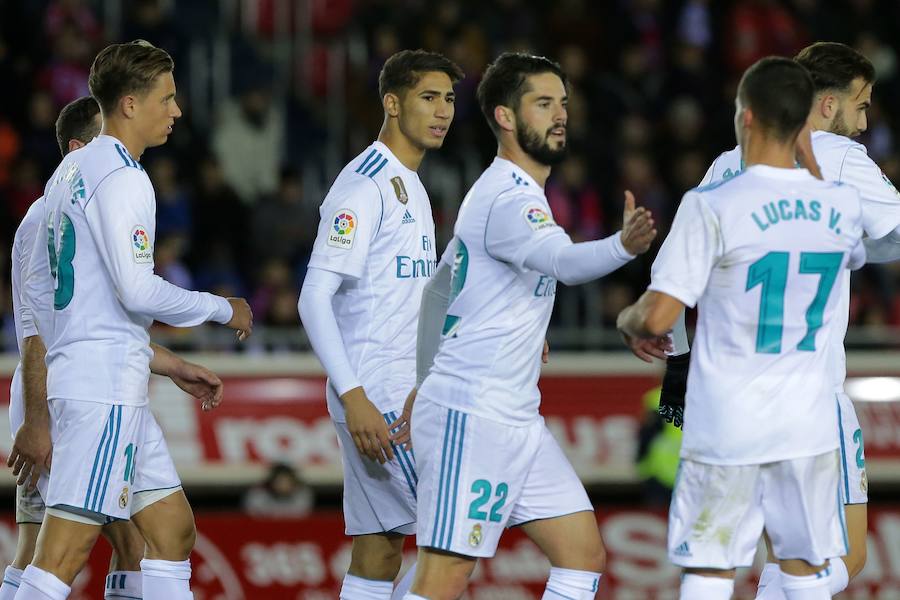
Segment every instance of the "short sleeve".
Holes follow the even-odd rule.
[[[900,226],[900,193],[878,166],[860,146],[848,149],[843,161],[840,174],[840,182],[851,185],[859,190],[862,204],[863,227],[868,236],[874,239],[880,239]]]
[[[718,218],[699,193],[688,192],[684,197],[678,209],[670,231],[659,252],[652,266],[650,290],[661,292],[673,297],[690,307],[694,307],[705,290],[711,273],[715,265],[722,255],[721,235]]]
[[[715,174],[716,166],[722,155],[720,155],[710,165],[701,181],[699,183],[697,187],[701,187],[709,185],[715,181]]]
[[[561,236],[568,237],[564,230],[554,221],[550,208],[545,199],[531,194],[500,195],[494,202],[488,215],[485,236],[486,251],[494,258],[506,262],[521,270],[526,258],[539,244],[552,237]]]
[[[320,222],[309,266],[326,270],[358,280],[363,274],[372,242],[380,227],[382,217],[383,205],[381,193],[375,181],[367,177],[360,177],[342,185],[337,182],[325,199],[320,208]]]

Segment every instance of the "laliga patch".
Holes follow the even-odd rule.
[[[135,225],[132,231],[131,237],[133,256],[136,263],[141,264],[153,263],[153,252],[150,241],[149,235],[146,228],[140,225]]]
[[[552,227],[556,225],[551,216],[543,207],[538,204],[528,204],[522,211],[523,216],[528,224],[535,232],[548,227]]]
[[[347,249],[351,249],[352,247],[358,225],[357,217],[354,212],[348,209],[340,209],[334,213],[331,228],[327,240],[327,245],[338,248]]]

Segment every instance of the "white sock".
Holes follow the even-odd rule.
[[[759,580],[756,600],[787,600],[781,587],[781,572],[778,563],[766,563],[760,575]]]
[[[104,600],[125,600],[142,599],[142,571],[115,571],[109,573],[106,578],[106,582]]]
[[[141,564],[143,600],[193,600],[193,595],[190,590],[190,583],[191,571],[190,560],[178,561],[170,561],[154,559],[142,559]]]
[[[557,600],[561,599],[580,600],[593,600],[598,590],[601,574],[587,571],[551,567],[550,573],[542,600]]]
[[[70,592],[70,587],[63,582],[54,575],[30,564],[23,572],[19,589],[16,595],[17,600],[65,600]]]
[[[839,557],[829,559],[831,569],[830,588],[831,595],[835,595],[845,590],[849,584],[849,574],[845,562]],[[3,595],[0,595],[1,600]]]
[[[8,566],[5,571],[2,584],[0,584],[0,600],[13,600],[20,586],[23,571],[12,566]]]
[[[403,598],[403,600],[428,600],[427,598],[408,592]]]
[[[829,587],[830,573],[830,569],[827,568],[816,574],[804,576],[795,576],[781,572],[782,589],[785,595],[788,600],[828,600],[832,597]]]
[[[391,600],[402,600],[407,592],[408,592],[413,582],[416,570],[417,563],[414,562],[395,587],[391,596]]]
[[[366,579],[348,574],[344,577],[341,590],[339,596],[340,600],[390,600],[393,589],[393,581],[382,581]]]
[[[680,600],[730,600],[734,587],[734,580],[716,577],[702,576],[688,573],[683,575],[681,582],[680,593]]]

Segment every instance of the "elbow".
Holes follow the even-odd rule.
[[[148,306],[144,294],[140,293],[142,291],[136,288],[132,288],[120,289],[118,295],[120,301],[122,305],[128,312],[138,314],[145,314],[148,310]]]

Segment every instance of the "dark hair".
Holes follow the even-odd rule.
[[[143,40],[136,40],[129,43],[109,45],[99,53],[92,64],[89,76],[89,88],[104,114],[112,112],[120,99],[127,94],[144,94],[148,92],[157,76],[174,70],[174,62],[167,52]]]
[[[100,110],[99,106],[92,96],[84,96],[69,103],[62,109],[55,123],[56,138],[61,153],[64,157],[68,152],[69,140],[76,139],[86,144],[100,132],[96,122],[96,117]]]
[[[441,72],[446,73],[454,84],[464,78],[464,73],[458,65],[441,54],[418,49],[420,50],[404,50],[394,54],[386,60],[379,75],[379,93],[381,98],[390,93],[400,94],[417,85],[423,74],[431,72]]]
[[[859,52],[844,44],[832,42],[817,42],[803,49],[795,58],[811,75],[816,92],[828,90],[848,91],[853,81],[861,76],[866,83],[874,83],[876,76],[875,69],[872,63]]]
[[[546,73],[553,73],[561,79],[564,86],[568,88],[568,79],[559,64],[547,58],[523,53],[506,52],[500,55],[487,69],[477,89],[477,98],[482,111],[491,129],[497,132],[499,127],[494,118],[494,109],[498,106],[506,106],[518,111],[523,94],[527,93],[526,84],[528,76]]]
[[[751,109],[755,118],[778,140],[787,141],[797,134],[806,122],[813,103],[814,93],[813,82],[808,72],[794,60],[781,57],[767,57],[758,61],[745,71],[738,88],[738,95],[743,106]]]

